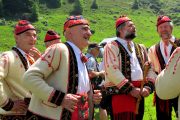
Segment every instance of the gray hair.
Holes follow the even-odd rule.
[[[116,36],[119,37],[120,36],[120,32],[119,31],[125,27],[126,23],[125,21],[123,24],[119,25],[116,29]]]
[[[169,23],[172,28],[174,27],[172,26],[174,26],[172,21],[170,22]]]

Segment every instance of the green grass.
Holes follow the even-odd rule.
[[[159,41],[159,39],[158,35],[156,31],[156,19],[158,14],[154,13],[151,9],[147,8],[142,8],[138,10],[132,10],[131,7],[133,3],[133,0],[125,0],[127,1],[119,0],[97,0],[98,8],[99,9],[94,10],[90,9],[92,2],[91,0],[80,0],[83,8],[83,16],[89,20],[91,29],[95,31],[93,35],[90,40],[93,41],[99,42],[105,38],[115,36],[115,21],[117,17],[124,14],[128,15],[133,21],[135,23],[137,30],[137,37],[134,41],[138,43],[142,43],[149,47]],[[42,51],[44,51],[45,47],[43,42],[45,34],[48,29],[52,29],[56,30],[59,34],[61,34],[62,41],[65,41],[65,39],[62,32],[63,30],[63,24],[73,7],[73,4],[69,4],[68,5],[67,0],[62,0],[62,4],[63,3],[61,7],[57,9],[48,9],[44,6],[46,5],[41,5],[41,7],[39,17],[39,21],[33,23],[37,29],[38,31],[38,35],[37,48],[41,50]],[[3,51],[8,50],[15,44],[12,31],[13,31],[13,26],[15,25],[16,21],[6,21],[6,25],[4,26],[0,26],[1,31],[0,36],[0,51]],[[171,2],[167,0],[160,0],[169,3],[161,9],[170,14],[172,14],[171,8],[175,7],[176,3],[178,3],[178,0]],[[180,27],[180,26],[175,26],[174,29],[174,33],[173,33],[177,38],[180,37],[179,31]],[[175,16],[180,16],[180,13],[176,13]],[[48,23],[46,24],[43,23]]]

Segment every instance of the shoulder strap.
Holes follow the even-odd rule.
[[[155,50],[158,58],[159,64],[160,62],[161,69],[162,71],[165,67],[165,62],[160,49],[160,43],[159,43],[155,45]]]
[[[69,51],[69,69],[68,84],[68,89],[67,93],[69,93],[76,94],[77,90],[76,87],[77,89],[78,83],[78,70],[76,57],[74,52],[71,46],[66,42],[64,44],[66,45]],[[68,110],[67,109],[63,109],[62,114],[62,115],[61,119],[64,120],[71,120],[72,113]]]
[[[145,62],[146,60],[147,62],[147,54],[145,48],[139,44],[134,43],[135,47],[136,55],[137,57],[142,70],[143,70],[143,66]]]
[[[22,62],[25,69],[27,72],[28,66],[28,64],[26,59],[22,54],[16,47],[12,47],[12,51],[13,49],[18,55],[21,61]]]
[[[124,76],[128,79],[129,79],[130,82],[131,80],[131,70],[130,61],[130,57],[128,53],[121,43],[119,41],[115,40],[115,41],[118,45],[119,49],[118,57],[121,53],[121,58],[122,58],[120,62],[122,63],[122,72]]]

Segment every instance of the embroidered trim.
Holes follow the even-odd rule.
[[[129,80],[128,79],[124,79],[124,80],[120,82],[117,86],[119,89],[126,84]]]
[[[165,62],[162,55],[160,48],[160,44],[159,42],[156,46],[155,44],[156,53],[158,58],[159,64],[160,62],[161,70],[163,70],[164,69],[166,65],[165,66]]]
[[[13,107],[14,103],[10,98],[8,102],[4,107],[1,108],[4,109],[6,111],[10,111]]]
[[[68,83],[68,87],[67,85],[68,90],[67,93],[69,93],[76,94],[78,86],[78,69],[76,57],[74,52],[71,46],[66,42],[65,44],[67,47],[69,51],[69,70]],[[72,116],[72,113],[66,109],[63,109],[61,117],[61,120],[70,120]]]
[[[22,54],[16,47],[12,47],[12,51],[13,49],[18,55],[20,59],[23,64],[26,71],[27,71],[28,67],[28,64],[26,59]]]
[[[54,94],[51,99],[50,102],[56,104],[58,106],[60,106],[65,95],[66,94],[60,91],[56,90],[54,93]]]
[[[180,60],[180,57],[178,57],[177,61],[176,59],[176,64],[174,65],[173,74],[175,74],[177,69],[176,69],[178,64]]]
[[[119,54],[121,54],[122,60],[121,58],[122,66],[122,72],[125,77],[130,81],[131,81],[131,72],[130,61],[130,57],[128,53],[125,48],[120,44],[122,43],[119,43],[116,39],[115,41],[117,44],[119,48]]]
[[[51,45],[44,55],[40,57],[42,61],[46,61],[48,63],[48,67],[51,67],[54,72],[54,69],[52,65],[52,61],[55,55],[55,53],[56,49],[52,51],[52,47]],[[50,52],[54,52],[53,53],[51,57]],[[55,46],[57,44],[52,45]],[[54,48],[55,48],[56,47],[54,47]],[[58,67],[59,67],[59,66],[58,65]]]

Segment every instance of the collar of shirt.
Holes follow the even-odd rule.
[[[16,46],[15,46],[21,53],[25,58],[28,64],[28,68],[30,65],[30,64],[25,52],[21,49]]]
[[[21,53],[26,59],[26,54],[25,56],[26,53],[21,49],[15,46]]]
[[[89,79],[87,70],[85,65],[86,64],[82,63],[80,56],[81,58],[80,54],[82,53],[80,49],[73,43],[69,41],[66,42],[73,48],[73,49],[75,53],[78,65],[78,82],[79,80],[78,84],[78,88],[77,93],[86,93],[90,90]]]
[[[126,50],[128,51],[129,55],[131,55],[131,54],[136,52],[133,51],[135,51],[134,44],[132,41],[127,41],[118,37],[117,40],[117,41],[121,43]],[[129,43],[131,47],[133,52],[132,53],[129,51],[129,50],[127,46],[127,42],[129,42]]]
[[[166,64],[167,64],[168,60],[169,60],[170,54],[172,47],[172,46],[173,45],[169,44],[168,43],[167,50],[168,55],[167,58],[164,52],[164,41],[163,43],[162,38],[160,42],[160,47],[162,55]],[[173,36],[169,39],[173,42],[175,41],[175,37]]]
[[[173,42],[175,42],[175,37],[173,36],[169,39]],[[160,45],[164,45],[164,43],[162,39],[160,41]],[[169,44],[168,47],[173,45]]]
[[[73,48],[73,49],[76,55],[77,54],[80,58],[81,51],[75,44],[69,41],[66,42]]]
[[[87,58],[93,57],[94,59],[94,56],[92,54],[88,53],[86,55]]]

